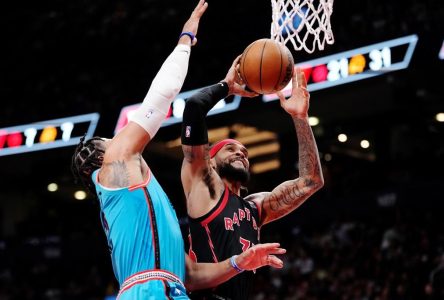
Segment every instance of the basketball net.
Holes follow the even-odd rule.
[[[331,28],[330,17],[333,11],[333,4],[334,0],[271,0],[272,6],[272,15],[271,38],[286,45],[290,40],[296,52],[302,49],[311,54],[317,48],[323,51],[325,43],[330,44],[334,44],[334,36]]]

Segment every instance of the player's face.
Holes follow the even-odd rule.
[[[242,183],[246,183],[249,178],[249,168],[248,151],[244,146],[234,143],[226,145],[219,151],[215,157],[218,171],[220,176],[226,178],[230,180],[238,181]]]

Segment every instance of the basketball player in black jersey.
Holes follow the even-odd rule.
[[[309,95],[304,74],[299,68],[295,70],[292,80],[292,95],[286,100],[282,93],[278,93],[282,107],[291,117],[295,126],[299,150],[299,177],[282,183],[272,191],[252,194],[244,198],[240,196],[241,188],[249,180],[249,171],[248,150],[237,140],[223,140],[210,148],[205,120],[206,114],[219,100],[233,94],[249,97],[257,96],[242,88],[241,81],[237,75],[239,56],[233,63],[224,80],[215,85],[202,89],[187,100],[184,112],[182,130],[182,146],[184,154],[181,176],[183,186],[187,201],[187,207],[190,223],[189,254],[192,259],[199,262],[217,262],[238,254],[259,243],[259,234],[261,226],[287,215],[298,207],[314,193],[322,187],[324,182],[316,143],[308,119]],[[213,289],[191,294],[191,299],[210,299],[243,300],[248,298],[253,272],[234,267],[243,273]]]

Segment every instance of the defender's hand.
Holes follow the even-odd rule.
[[[196,36],[198,31],[199,23],[200,20],[202,16],[206,10],[208,6],[208,3],[204,0],[199,0],[199,2],[193,11],[190,17],[186,22],[183,27],[182,32],[191,32],[195,37],[191,43],[193,46],[197,43],[197,39]],[[182,39],[189,39],[189,37],[187,36],[183,36],[180,41],[182,41]]]
[[[308,116],[308,112],[310,95],[307,89],[307,84],[304,73],[301,68],[296,68],[292,80],[292,93],[289,99],[286,100],[283,94],[280,92],[276,93],[279,97],[281,105],[285,111],[294,117],[299,118],[305,118]]]

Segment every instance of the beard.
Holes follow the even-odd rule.
[[[250,175],[248,171],[242,168],[236,168],[231,165],[232,164],[226,163],[221,163],[219,167],[218,168],[220,177],[225,178],[230,181],[240,182],[243,185],[247,183],[250,177]]]

